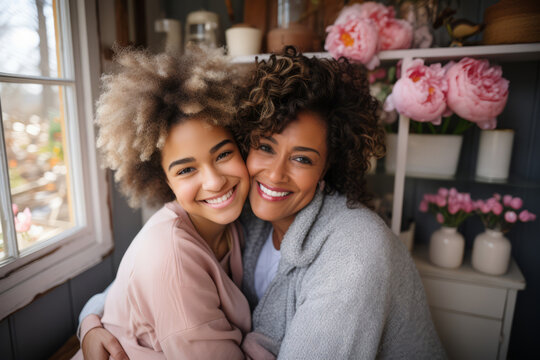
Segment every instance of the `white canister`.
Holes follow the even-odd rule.
[[[508,177],[514,137],[514,130],[508,129],[497,129],[495,130],[482,130],[480,136],[479,147],[476,170],[476,177],[492,180],[506,180]]]
[[[458,268],[462,263],[464,252],[464,248],[465,242],[463,236],[459,233],[455,227],[449,227],[443,226],[434,232],[430,238],[429,251],[429,258],[432,263],[438,266],[446,268]]]
[[[242,56],[258,54],[260,52],[262,36],[261,30],[256,28],[250,27],[239,26],[237,27],[233,27],[226,30],[226,41],[229,55],[234,57],[237,56]]]

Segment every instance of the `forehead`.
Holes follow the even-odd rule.
[[[186,152],[185,153],[202,151],[206,152],[219,141],[228,138],[233,139],[228,130],[222,127],[213,125],[203,120],[197,119],[188,119],[182,122],[172,125],[170,129],[162,151],[164,158],[170,153]]]
[[[289,139],[294,139],[309,143],[312,145],[322,146],[326,147],[326,137],[327,131],[325,123],[318,114],[311,112],[302,112],[297,115],[296,119],[292,120],[284,129],[281,133],[271,135],[276,139],[281,138],[282,140]]]

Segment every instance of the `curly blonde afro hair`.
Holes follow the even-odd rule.
[[[239,85],[239,76],[221,50],[205,50],[193,47],[185,55],[163,54],[153,55],[146,51],[129,49],[119,50],[115,59],[119,67],[119,72],[102,76],[103,90],[97,104],[96,122],[99,127],[99,135],[97,145],[103,155],[103,165],[115,171],[115,180],[119,183],[121,191],[127,196],[130,206],[139,207],[143,201],[150,205],[158,205],[174,199],[174,195],[167,184],[165,174],[161,166],[161,152],[171,126],[190,118],[202,119],[213,125],[228,127],[236,114]]]
[[[294,47],[286,47],[281,55],[272,54],[268,60],[258,61],[249,86],[249,92],[240,106],[234,131],[243,151],[248,152],[250,148],[258,146],[260,137],[268,134],[281,133],[289,123],[295,120],[300,112],[309,111],[318,114],[327,126],[328,164],[324,178],[325,182],[324,193],[331,194],[336,192],[346,195],[348,207],[356,207],[362,204],[370,206],[372,196],[367,190],[365,175],[370,167],[371,157],[381,158],[385,152],[385,134],[383,129],[378,123],[378,101],[370,95],[365,68],[360,65],[349,63],[344,57],[338,60],[332,59],[309,58],[297,52]]]

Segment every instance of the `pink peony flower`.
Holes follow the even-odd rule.
[[[411,47],[413,38],[413,29],[410,23],[404,20],[398,19],[389,19],[384,26],[380,27],[379,32],[379,46],[380,50],[407,49]]]
[[[504,214],[504,219],[509,223],[515,223],[517,220],[517,214],[513,211],[509,211]]]
[[[503,205],[509,207],[512,199],[512,196],[510,195],[504,195],[503,198]]]
[[[416,121],[431,122],[436,125],[441,124],[441,117],[447,107],[446,103],[447,81],[445,77],[445,71],[440,64],[434,64],[428,67],[424,65],[423,60],[419,59],[415,59],[405,73],[395,84],[393,88],[393,92],[387,97],[384,106],[385,111],[390,111],[395,108],[398,112]]]
[[[18,205],[14,203],[12,203],[12,210],[14,215],[18,215],[17,214],[19,211]]]
[[[325,41],[325,49],[336,59],[342,56],[363,63],[370,71],[379,65],[379,60],[376,54],[378,46],[378,33],[375,24],[370,19],[355,19],[346,22],[329,26],[326,30],[328,34]]]
[[[334,24],[346,23],[352,19],[357,19],[361,18],[370,19],[374,22],[378,29],[386,24],[389,19],[395,18],[395,12],[393,7],[389,6],[388,7],[380,3],[374,2],[367,2],[360,4],[355,4],[344,7],[338,16]]]
[[[448,80],[448,92],[447,97],[448,105],[456,114],[465,119],[476,123],[481,129],[493,129],[496,125],[496,118],[503,110],[506,104],[508,93],[508,88],[509,82],[502,77],[502,69],[498,66],[490,66],[488,60],[476,60],[467,57],[450,67],[446,75]]]
[[[427,212],[428,210],[428,202],[425,200],[421,201],[421,202],[419,206],[419,210],[422,212]]]
[[[25,208],[23,212],[18,212],[14,219],[15,224],[15,228],[17,232],[27,232],[30,228],[32,224],[32,216],[30,211],[29,208]]]

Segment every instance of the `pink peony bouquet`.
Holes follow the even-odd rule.
[[[496,127],[496,118],[503,110],[507,102],[509,81],[502,77],[502,69],[498,66],[490,66],[488,60],[478,60],[466,57],[451,66],[447,73],[448,85],[447,101],[451,110],[461,117],[475,123],[482,129],[492,129]]]
[[[392,93],[386,99],[384,106],[384,111],[390,111],[395,109],[400,113],[414,120],[422,122],[431,122],[436,125],[440,125],[442,116],[448,114],[446,100],[446,94],[448,89],[448,85],[446,77],[446,69],[442,67],[439,63],[426,66],[422,59],[415,59],[406,70],[404,75],[394,84]]]
[[[430,212],[435,214],[437,222],[438,222],[444,226],[453,227],[458,227],[464,220],[473,215],[476,209],[475,203],[471,198],[469,193],[460,193],[454,188],[448,189],[440,187],[436,194],[425,194],[420,204],[419,209],[422,212]]]
[[[509,195],[500,196],[502,195],[495,193],[492,197],[486,200],[478,200],[475,202],[476,212],[480,217],[486,228],[503,232],[504,233],[508,232],[513,225],[518,221],[525,222],[533,221],[536,219],[536,215],[522,208],[523,206],[523,199]]]
[[[325,29],[328,33],[325,43],[325,48],[335,59],[343,56],[362,63],[371,70],[378,66],[379,60],[376,54],[381,50],[408,48],[412,45],[413,33],[412,25],[403,20],[395,19],[395,12],[393,7],[374,2],[366,2],[344,7],[333,24]]]

